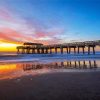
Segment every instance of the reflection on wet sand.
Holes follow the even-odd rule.
[[[23,64],[23,69],[24,71],[29,70],[36,70],[45,68],[52,69],[59,69],[63,68],[66,69],[73,68],[84,69],[88,69],[97,68],[97,65],[95,60],[91,61],[92,60],[87,61],[83,60],[85,61],[69,61],[59,62],[55,62],[47,64],[34,64],[36,63]]]
[[[0,80],[5,79],[11,79],[20,77],[30,75],[37,75],[45,73],[59,72],[57,71],[61,72],[62,70],[60,69],[62,69],[66,72],[69,70],[67,69],[71,69],[71,70],[68,72],[73,71],[72,69],[74,69],[76,71],[78,70],[76,69],[81,69],[83,71],[82,69],[84,69],[84,71],[87,69],[95,69],[99,68],[100,62],[100,61],[91,60],[87,61],[83,60],[84,61],[70,61],[56,62],[46,63],[30,62],[16,63],[10,64],[12,63],[8,64],[0,64]]]

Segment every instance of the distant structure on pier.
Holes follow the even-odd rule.
[[[87,46],[88,50],[88,54],[90,54],[91,49],[92,51],[92,53],[95,54],[95,47],[98,46],[100,47],[100,40],[95,40],[97,41],[91,41],[77,42],[67,43],[59,44],[45,45],[44,45],[40,43],[33,43],[27,42],[22,45],[24,46],[18,46],[17,49],[17,53],[20,54],[52,54],[53,53],[53,49],[54,49],[54,53],[58,54],[56,53],[58,53],[58,50],[59,48],[62,55],[64,51],[64,49],[66,49],[66,53],[69,54],[73,51],[71,49],[73,48],[74,55],[75,54],[77,53],[78,55],[80,53],[80,49],[82,49],[82,53],[85,54],[85,49]]]

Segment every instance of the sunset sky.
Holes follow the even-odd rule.
[[[100,38],[100,1],[98,0],[0,0],[0,51],[14,51],[17,45],[19,45],[24,42],[40,42],[45,44],[58,43],[62,43],[76,41],[95,40],[99,40]]]

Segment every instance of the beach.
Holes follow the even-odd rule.
[[[3,100],[99,100],[100,98],[100,72],[72,72],[68,73],[58,73],[46,74],[34,76],[27,76],[19,78],[8,80],[6,80],[0,81],[0,99]]]
[[[58,54],[60,55],[30,55],[8,56],[4,56],[2,59],[4,60],[0,60],[0,100],[99,100],[100,98],[100,55],[81,55],[68,55],[68,56]],[[13,58],[11,59],[8,58]]]

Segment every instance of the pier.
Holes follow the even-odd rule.
[[[79,54],[81,51],[84,55],[86,53],[85,49],[86,47],[88,51],[86,52],[89,54],[90,54],[92,50],[92,54],[95,54],[95,47],[98,46],[100,47],[100,40],[95,40],[97,41],[91,41],[77,42],[67,43],[59,44],[45,45],[41,44],[43,43],[33,43],[27,42],[25,43],[21,46],[17,46],[17,53],[20,54],[50,54],[54,53],[57,54],[59,52],[62,54],[65,52],[68,54],[70,54],[72,52],[75,54]],[[59,51],[58,50],[59,48]]]

